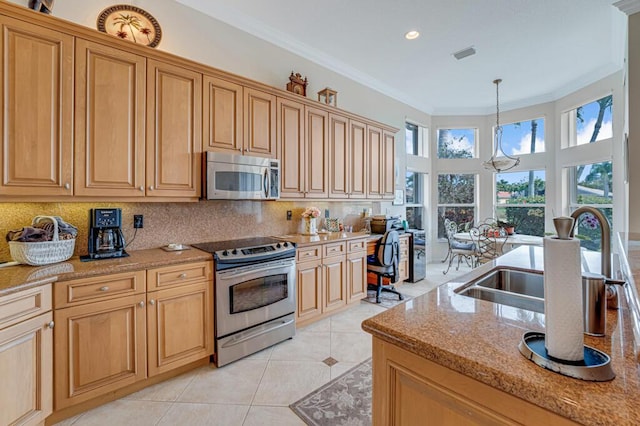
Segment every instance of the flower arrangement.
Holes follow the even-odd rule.
[[[305,211],[300,215],[304,218],[316,218],[320,216],[320,210],[316,207],[307,207]]]

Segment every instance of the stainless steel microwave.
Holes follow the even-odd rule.
[[[279,187],[280,183],[280,162],[276,159],[211,152],[207,152],[207,199],[262,200],[274,200],[280,197]]]

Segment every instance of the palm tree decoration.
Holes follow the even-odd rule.
[[[126,34],[124,31],[125,26],[127,26],[132,36],[134,42],[137,42],[134,29],[140,31],[142,27],[142,24],[137,16],[128,14],[121,14],[116,18],[114,19],[113,24],[114,26],[119,25],[120,27],[118,32],[118,36],[122,38],[126,38]],[[125,34],[124,37],[120,34]]]

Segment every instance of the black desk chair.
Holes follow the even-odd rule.
[[[377,274],[377,285],[371,284],[367,287],[376,289],[376,303],[380,303],[380,295],[382,291],[393,293],[398,295],[400,300],[404,299],[403,295],[398,292],[393,285],[399,278],[399,270],[398,266],[399,260],[399,234],[394,229],[386,232],[376,245],[375,254],[367,256],[367,271]],[[383,278],[389,278],[392,284],[388,285],[383,285]]]

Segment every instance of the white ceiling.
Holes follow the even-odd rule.
[[[554,100],[623,68],[626,31],[626,16],[612,4],[612,0],[272,0],[175,0],[333,70],[427,113],[438,115],[461,114],[485,114],[495,111],[495,87],[491,81],[501,77],[500,98],[501,109],[510,109]],[[472,45],[477,54],[457,61],[451,54]],[[406,41],[403,34],[412,29],[420,30],[421,35],[416,41]]]

